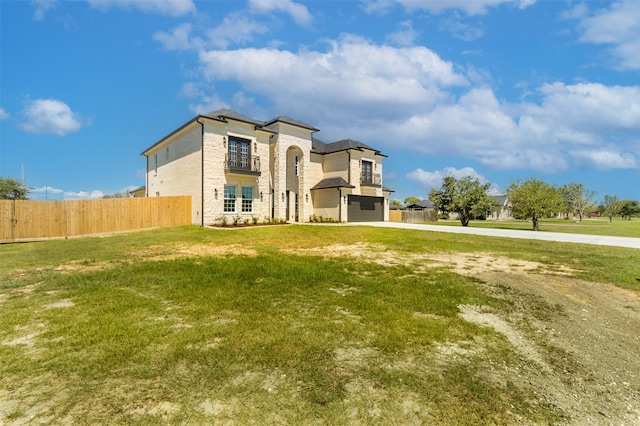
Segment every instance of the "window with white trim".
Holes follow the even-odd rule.
[[[248,212],[248,213],[253,212],[253,187],[242,187],[242,211],[243,213]]]
[[[226,213],[234,213],[236,210],[236,186],[230,186],[224,185],[224,210],[222,210]]]

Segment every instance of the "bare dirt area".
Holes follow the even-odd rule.
[[[534,395],[532,403],[549,407],[557,413],[562,425],[640,425],[640,294],[613,286],[575,279],[571,267],[552,267],[539,263],[511,259],[491,253],[429,253],[411,254],[395,252],[382,245],[366,244],[352,244],[306,249],[281,250],[288,254],[343,258],[347,257],[389,266],[409,265],[416,275],[434,267],[476,278],[479,286],[497,301],[493,306],[461,305],[459,315],[467,321],[490,328],[503,335],[517,354],[515,362],[496,364],[489,359],[483,360],[473,341],[465,345],[445,344],[438,348],[437,362],[448,364],[465,359],[472,359],[478,375],[488,381],[502,384],[510,382]],[[165,260],[185,257],[234,255],[255,256],[257,251],[238,246],[186,245],[175,246],[154,246],[147,250],[128,254],[124,262]],[[0,341],[1,345],[22,347],[28,357],[38,350],[34,343],[37,337],[46,331],[44,324],[37,323],[20,330],[21,337]],[[374,349],[357,347],[337,351],[337,362],[345,368],[377,358]],[[207,399],[199,406],[204,413],[213,417],[225,415],[238,402]],[[39,416],[46,424],[46,414],[55,403],[43,404],[34,400],[30,409],[9,424],[29,424],[32,417]],[[12,397],[8,390],[0,389],[0,422],[25,402]],[[112,262],[94,263],[71,262],[56,268],[61,274],[112,267]],[[278,376],[262,376],[256,373],[241,380],[262,380],[268,393],[279,387],[285,388],[285,378]],[[162,401],[159,405],[133,409],[134,413],[145,415],[176,412],[180,407]],[[23,384],[24,389],[36,387],[48,391],[54,387],[52,377]],[[354,398],[372,391],[373,387],[362,383],[351,383],[349,389]],[[0,296],[0,308],[8,294],[30,294],[39,283],[17,288]],[[44,305],[42,309],[65,309],[75,305],[70,299],[62,299]],[[343,296],[358,289],[338,286],[329,289]],[[235,320],[229,313],[221,313],[220,324],[233,324]],[[177,328],[191,327],[179,319],[168,316],[156,320],[174,320]],[[415,363],[398,359],[398,368],[415,369]],[[345,310],[339,310],[345,320],[358,321],[357,317]],[[439,319],[433,315],[415,312],[417,318]],[[370,398],[382,404],[384,396],[368,394]],[[409,412],[415,404],[408,395],[407,402]],[[220,342],[213,340],[205,346],[213,348]],[[528,424],[526,419],[521,419],[520,424]]]
[[[502,302],[500,309],[481,306],[460,306],[461,316],[466,320],[494,329],[505,336],[521,356],[516,366],[484,365],[486,379],[501,382],[509,380],[533,392],[539,399],[533,402],[555,408],[566,420],[563,425],[640,425],[640,294],[610,285],[584,281],[570,277],[572,270],[566,267],[550,271],[546,265],[501,257],[486,253],[471,253],[404,255],[385,250],[383,246],[361,244],[309,250],[307,254],[331,253],[328,256],[351,256],[383,264],[410,264],[417,270],[433,267],[444,267],[457,273],[478,278],[484,290]]]

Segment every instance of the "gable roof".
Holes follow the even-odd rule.
[[[505,205],[508,198],[507,195],[498,195],[496,196],[491,196],[491,197],[494,201],[494,205],[504,206]]]
[[[315,133],[320,130],[306,123],[299,120],[294,119],[287,116],[280,116],[273,119],[268,122],[264,122],[264,126],[268,126],[277,122],[281,122],[287,124],[303,128],[310,130]]]
[[[255,125],[261,127],[264,123],[229,109],[223,108],[205,114],[201,114],[202,117],[210,118],[216,120],[223,121],[227,121],[226,119],[230,119],[247,123]]]

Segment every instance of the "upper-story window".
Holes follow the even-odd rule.
[[[295,155],[295,163],[294,161],[295,167],[295,176],[299,176],[299,159],[298,155]]]
[[[381,186],[381,175],[378,173],[374,173],[376,165],[374,162],[370,161],[362,160],[361,163],[361,179],[360,181],[361,185],[378,187]]]
[[[363,160],[362,163],[362,182],[365,183],[372,183],[373,177],[373,166],[372,162]]]
[[[235,137],[229,137],[229,163],[230,167],[235,168],[249,168],[250,160],[250,141],[248,140]]]

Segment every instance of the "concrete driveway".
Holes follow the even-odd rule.
[[[480,235],[498,237],[527,239],[587,244],[635,248],[640,248],[640,238],[588,235],[522,230],[491,229],[483,228],[473,228],[457,226],[434,225],[391,222],[360,222],[358,223],[349,223],[346,225],[355,226],[367,226],[418,230]]]

